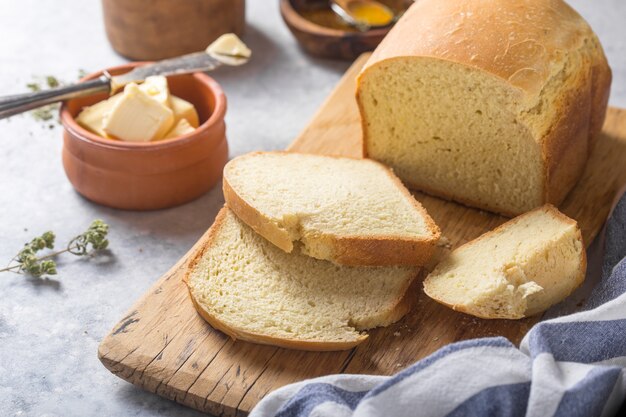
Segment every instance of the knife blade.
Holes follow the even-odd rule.
[[[113,77],[105,71],[102,76],[88,81],[37,92],[0,97],[0,119],[1,119],[46,105],[60,101],[106,92],[113,94],[128,83],[133,82],[143,82],[148,76],[161,75],[166,76],[211,71],[223,65],[232,66],[239,66],[248,62],[249,58],[245,56],[203,51],[161,61],[138,67],[127,73]]]

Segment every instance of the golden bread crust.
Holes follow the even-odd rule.
[[[508,82],[514,87],[532,96],[538,95],[552,75],[551,65],[563,51],[570,51],[585,47],[586,39],[597,38],[585,20],[563,0],[421,0],[410,7],[370,57],[361,74],[375,64],[391,58],[406,56],[416,56],[431,57],[462,64],[488,72]],[[606,72],[602,60],[604,54],[600,51],[593,59],[597,61],[599,73]]]

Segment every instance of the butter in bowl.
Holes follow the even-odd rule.
[[[131,142],[147,142],[178,137],[192,132],[198,127],[199,121],[198,114],[193,104],[179,97],[170,94],[167,78],[163,76],[150,76],[141,84],[130,83],[124,87],[123,91],[84,109],[80,112],[76,120],[84,128],[101,137]]]
[[[97,203],[116,208],[134,210],[150,210],[166,208],[189,202],[211,189],[219,180],[228,157],[224,118],[226,110],[226,97],[217,82],[207,75],[193,70],[214,68],[220,64],[235,66],[246,63],[252,52],[233,34],[226,34],[210,45],[206,52],[196,53],[150,65],[146,63],[134,63],[107,69],[84,78],[80,83],[88,89],[95,79],[99,84],[106,83],[107,89],[97,94],[82,94],[64,102],[61,108],[61,120],[64,127],[63,165],[68,178],[76,190],[85,197]],[[87,90],[79,85],[71,89]]]
[[[82,109],[76,119],[79,125],[102,138],[113,139],[130,142],[150,142],[175,138],[192,133],[199,126],[199,117],[194,105],[181,97],[171,94],[167,78],[161,75],[152,75],[147,77],[141,83],[131,82],[123,86],[123,91]],[[251,52],[243,42],[234,34],[226,34],[221,36],[207,48],[206,53],[213,56],[220,55],[222,61],[232,56],[250,58]]]
[[[223,168],[228,158],[228,147],[225,131],[226,98],[218,83],[203,72],[165,77],[153,77],[140,84],[129,84],[120,92],[112,96],[104,93],[65,101],[61,108],[61,119],[64,129],[63,164],[67,177],[78,192],[89,200],[111,207],[130,210],[150,210],[166,208],[189,202],[211,189],[220,179]],[[114,76],[125,73],[143,63],[133,63],[105,70]],[[89,75],[84,81],[100,77],[100,72]]]

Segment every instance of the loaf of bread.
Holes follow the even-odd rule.
[[[424,291],[432,298],[457,310],[483,318],[517,319],[539,313],[567,297],[584,280],[586,268],[586,256],[581,234],[576,222],[561,213],[551,205],[546,205],[518,217],[456,249],[434,269],[424,281]]]
[[[297,253],[288,254],[257,234],[240,220],[228,209],[224,207],[218,215],[206,243],[189,263],[185,279],[194,305],[201,316],[213,326],[235,339],[296,349],[315,350],[347,350],[368,338],[361,330],[388,325],[398,320],[409,310],[411,297],[405,295],[419,268],[402,266],[382,267],[345,267]]]
[[[358,77],[357,98],[362,120],[365,155],[394,168],[395,173],[410,187],[480,208],[508,215],[517,215],[547,203],[559,204],[581,176],[591,148],[603,125],[611,80],[611,72],[598,39],[586,22],[562,0],[419,0],[409,9],[377,48]]]
[[[379,163],[369,160],[280,152],[258,152],[235,158],[225,166],[223,183],[226,202],[236,215],[261,235],[286,252],[292,252],[295,246],[304,254],[344,265],[380,266],[387,265],[424,265],[430,258],[441,233],[427,213],[389,169]]]

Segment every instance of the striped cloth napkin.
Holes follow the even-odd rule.
[[[335,375],[308,380],[278,389],[263,399],[251,413],[249,417],[330,417],[511,416],[544,417],[611,416],[617,413],[626,395],[626,195],[623,195],[606,224],[605,251],[600,279],[585,303],[585,311],[541,322],[533,327],[518,347],[502,337],[476,339],[451,344],[393,376]]]

